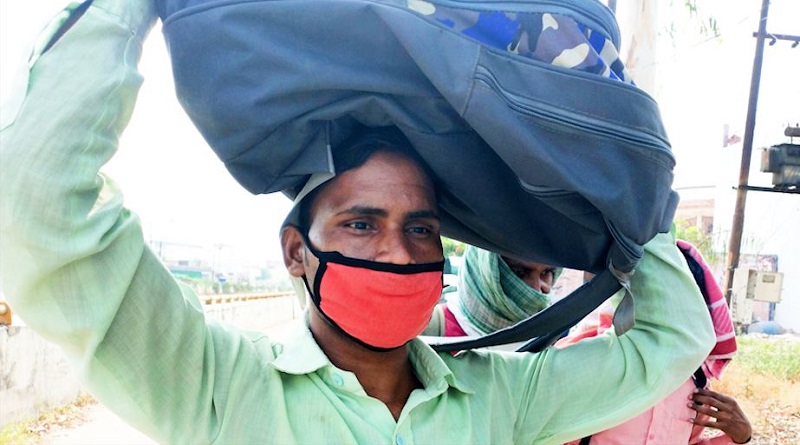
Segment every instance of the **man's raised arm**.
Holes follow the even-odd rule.
[[[212,337],[196,298],[190,290],[181,287],[145,245],[138,218],[123,207],[122,194],[114,183],[98,171],[117,150],[119,136],[129,120],[142,79],[136,68],[145,37],[157,19],[151,1],[96,0],[87,8],[71,6],[44,35],[30,62],[26,90],[16,92],[24,96],[3,111],[0,138],[0,277],[9,302],[26,323],[50,340],[61,345],[83,381],[97,397],[116,412],[159,440],[188,443],[208,442],[216,428],[212,370],[221,360],[213,354]],[[60,24],[73,22],[62,36]]]
[[[714,344],[715,337],[709,314],[701,294],[671,234],[659,234],[645,246],[645,254],[631,280],[631,288],[635,301],[635,326],[617,338],[610,329],[605,335],[583,340],[563,349],[551,348],[540,353],[518,378],[523,382],[521,417],[518,421],[520,442],[564,443],[616,425],[642,412],[676,389],[687,380],[707,356]]]

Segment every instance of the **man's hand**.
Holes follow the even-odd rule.
[[[692,401],[687,405],[701,415],[689,420],[697,425],[719,429],[729,436],[733,442],[740,444],[749,442],[752,434],[752,429],[748,419],[734,398],[706,389],[696,389],[690,397]]]

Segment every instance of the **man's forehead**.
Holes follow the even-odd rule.
[[[368,188],[329,188],[315,197],[312,207],[312,213],[317,209],[325,209],[330,215],[354,215],[384,217],[401,214],[407,218],[438,218],[439,214],[436,200],[433,191],[428,187],[414,186],[405,191],[396,188],[385,193],[380,187]],[[410,189],[416,189],[413,193]]]
[[[552,269],[556,267],[547,264],[534,261],[530,260],[519,260],[509,257],[503,256],[501,257],[510,267],[523,268],[527,270],[537,270]]]
[[[416,205],[406,210],[408,217],[429,217],[438,219],[439,214],[435,183],[422,163],[406,152],[388,148],[378,148],[365,157],[359,165],[333,175],[329,175],[304,187],[302,201],[296,201],[295,208],[287,219],[289,223],[308,228],[315,218],[317,211],[323,207],[329,212],[337,213],[358,208],[362,215],[387,212],[394,202],[409,196],[415,197]]]
[[[381,150],[374,153],[360,166],[353,168],[339,174],[323,185],[322,189],[333,189],[334,193],[345,192],[355,195],[374,193],[376,190],[385,192],[387,196],[392,194],[405,192],[414,193],[431,193],[435,192],[433,181],[422,166],[418,162],[402,153]],[[382,188],[390,185],[393,188]]]
[[[388,158],[378,159],[374,162],[372,158],[363,165],[337,176],[326,183],[314,198],[312,209],[323,209],[335,215],[387,216],[400,213],[407,218],[438,218],[436,195],[432,182],[421,168],[411,159]]]

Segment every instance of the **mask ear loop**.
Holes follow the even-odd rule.
[[[301,277],[306,289],[309,293],[310,297],[317,307],[319,307],[320,302],[318,297],[315,292],[313,292],[310,286],[307,278],[306,275],[304,275]]]
[[[321,309],[321,301],[319,295],[319,288],[322,275],[328,263],[320,257],[319,252],[312,244],[309,238],[307,229],[302,229],[298,227],[298,231],[301,235],[304,242],[304,247],[308,249],[311,254],[318,259],[319,263],[315,278],[315,289],[312,289],[309,283],[308,278],[304,273],[301,277],[310,296],[312,301],[317,307],[319,311],[331,324],[336,324],[326,316]]]

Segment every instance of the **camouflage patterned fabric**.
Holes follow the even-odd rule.
[[[432,17],[440,23],[479,41],[491,47],[503,50],[556,66],[579,70],[632,84],[633,80],[625,68],[613,43],[601,33],[597,32],[567,16],[547,13],[513,13],[496,11],[480,12],[443,6],[418,0],[408,0],[408,7],[424,15]]]

